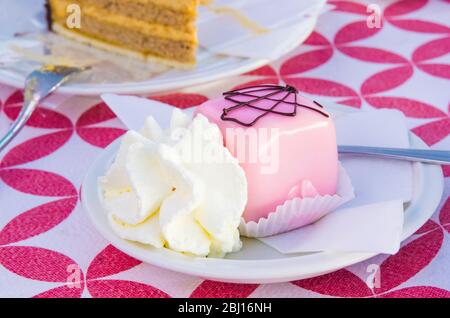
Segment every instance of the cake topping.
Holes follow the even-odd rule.
[[[292,117],[297,115],[297,108],[300,107],[314,111],[326,117],[330,117],[327,113],[321,109],[323,106],[316,102],[313,103],[319,107],[319,108],[309,105],[298,103],[297,97],[298,91],[295,87],[289,85],[285,86],[273,85],[258,85],[230,91],[223,93],[225,100],[226,100],[236,104],[223,110],[221,119],[225,121],[232,121],[244,126],[250,127],[254,125],[262,118],[269,114],[273,114]],[[250,122],[244,122],[235,116],[232,116],[233,112],[244,107],[247,107],[258,111],[258,115]],[[268,107],[261,107],[258,103],[264,100],[274,102]],[[285,107],[281,109],[282,104],[283,106],[290,105],[289,110]]]
[[[321,108],[324,108],[323,105],[322,105],[316,101],[314,101],[312,102]]]

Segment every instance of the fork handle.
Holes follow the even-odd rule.
[[[18,116],[11,126],[5,135],[0,140],[0,152],[2,152],[15,136],[19,133],[33,113],[37,106],[39,101],[38,99],[32,99],[30,100],[26,100]]]
[[[387,157],[387,158],[427,163],[449,165],[450,163],[450,151],[433,150],[415,149],[389,148],[376,147],[354,146],[339,146],[339,152],[343,153],[360,154],[365,155]]]

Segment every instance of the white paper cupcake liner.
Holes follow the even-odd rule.
[[[267,218],[262,218],[257,222],[252,221],[247,223],[242,219],[239,229],[241,236],[257,238],[265,237],[287,232],[313,223],[333,211],[341,205],[351,200],[355,197],[354,189],[349,176],[343,167],[339,165],[337,193],[333,196],[329,195],[306,198],[296,198],[287,201],[282,205],[278,206],[275,211],[270,213]]]

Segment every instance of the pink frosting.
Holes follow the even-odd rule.
[[[282,204],[287,200],[297,197],[321,195],[332,195],[336,193],[338,170],[338,159],[335,129],[332,119],[308,108],[292,105],[296,96],[292,94],[285,100],[289,103],[282,103],[276,106],[276,110],[281,112],[290,113],[296,108],[297,113],[294,117],[271,113],[257,119],[253,126],[248,127],[236,122],[221,119],[224,108],[234,107],[237,103],[221,98],[208,101],[199,107],[196,111],[218,125],[224,136],[224,143],[231,153],[240,160],[240,164],[244,170],[248,181],[248,201],[244,215],[245,221],[256,221],[274,211],[278,205]],[[243,106],[228,112],[225,117],[237,119],[242,123],[251,123],[265,111]],[[271,97],[272,100],[264,99],[250,104],[259,108],[268,109],[274,106],[274,99],[280,99],[286,96],[286,92],[281,92]],[[322,111],[324,110],[308,99],[297,95],[297,103]],[[235,101],[247,101],[254,98],[245,96],[232,96]],[[251,93],[258,96],[267,95],[267,91]]]

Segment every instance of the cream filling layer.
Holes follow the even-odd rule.
[[[172,10],[176,10],[183,11],[183,13],[188,12],[186,13],[195,14],[196,10],[201,0],[146,0],[132,0],[130,1],[146,4],[154,4],[172,9]]]

